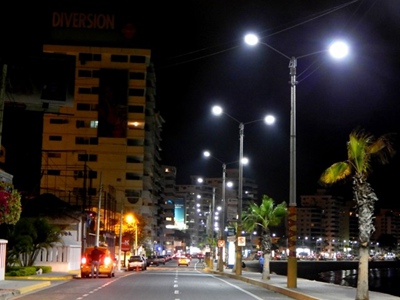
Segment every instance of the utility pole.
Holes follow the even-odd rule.
[[[102,171],[100,174],[100,185],[99,194],[98,207],[97,214],[96,231],[96,236],[95,245],[99,246],[99,242],[100,226],[101,212],[100,214],[101,208],[101,202],[103,190],[102,179]]]

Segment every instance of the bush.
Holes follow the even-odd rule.
[[[42,269],[43,273],[49,273],[52,271],[52,267],[50,266],[36,266],[32,267],[11,267],[7,268],[5,275],[6,276],[16,276],[14,277],[23,276],[28,276],[35,275],[37,271],[37,270]]]

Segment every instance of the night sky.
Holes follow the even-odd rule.
[[[244,125],[244,155],[250,159],[250,164],[244,168],[244,176],[254,178],[259,186],[259,195],[267,194],[277,202],[288,201],[289,189],[290,80],[287,56],[299,57],[326,49],[333,39],[339,38],[349,43],[351,54],[341,61],[335,61],[324,52],[298,59],[297,74],[297,177],[297,195],[314,194],[320,187],[317,182],[321,173],[333,163],[347,159],[346,142],[351,131],[358,127],[377,136],[391,132],[400,133],[399,77],[400,63],[400,2],[396,0],[366,1],[260,1],[196,1],[190,0],[179,4],[160,1],[147,1],[136,9],[131,3],[133,17],[137,15],[139,32],[151,49],[157,77],[157,106],[166,122],[163,128],[162,152],[163,164],[176,166],[178,170],[178,184],[190,183],[190,175],[201,175],[207,177],[222,177],[222,164],[213,159],[205,160],[201,153],[206,149],[223,162],[237,161],[239,154],[239,124],[226,116],[216,117],[211,114],[211,107],[215,104],[221,105],[229,115],[244,123],[260,119],[267,113],[274,114],[277,120],[273,127],[260,122]],[[6,26],[2,23],[1,30],[5,47],[1,50],[4,57],[19,45],[36,52],[40,47],[40,23],[32,13],[34,4],[28,4],[22,13],[15,7],[10,7]],[[400,161],[397,154],[386,166],[374,165],[369,180],[379,199],[378,205],[386,207],[399,206],[397,187],[400,176]],[[247,32],[257,33],[262,41],[283,54],[278,53],[263,45],[250,48],[242,40]],[[344,194],[352,191],[350,182],[345,185],[337,185],[331,192]],[[127,9],[114,0],[112,9]],[[399,152],[398,136],[394,145]]]

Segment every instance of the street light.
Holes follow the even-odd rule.
[[[134,254],[137,255],[138,247],[138,220],[132,215],[128,215],[126,218],[128,223],[134,223],[135,225],[135,235]]]
[[[220,220],[219,236],[219,240],[223,240],[223,231],[226,215],[226,185],[227,187],[226,178],[226,166],[234,163],[245,164],[249,161],[248,160],[247,158],[243,158],[240,162],[239,161],[235,161],[227,163],[224,162],[214,156],[213,157],[209,151],[204,151],[203,154],[206,158],[210,157],[216,160],[221,163],[222,163],[222,171],[223,169],[222,178],[222,198],[223,206],[222,208],[223,212],[223,216]],[[223,272],[223,247],[219,247],[218,269],[221,272]]]
[[[242,225],[242,208],[243,186],[243,164],[239,163],[239,169],[238,206],[237,228],[236,237],[236,255],[235,266],[234,270],[237,275],[242,275],[242,257],[241,246],[239,246],[238,240],[241,235]],[[273,124],[276,118],[271,115],[267,115],[264,119],[260,119],[244,123],[239,121],[228,113],[224,112],[220,106],[214,106],[212,109],[213,114],[218,116],[224,114],[239,124],[239,135],[240,139],[239,156],[239,162],[243,161],[243,153],[244,131],[244,125],[261,121],[263,121],[267,124]]]
[[[260,41],[256,35],[252,34],[247,34],[244,39],[245,43],[252,46],[258,44],[258,43],[266,46],[289,60],[291,95],[291,111],[290,134],[290,188],[289,203],[288,226],[288,243],[289,251],[287,277],[287,288],[293,288],[297,287],[297,269],[296,246],[296,236],[297,232],[296,217],[297,219],[296,210],[296,88],[297,82],[296,77],[297,59],[302,58],[329,51],[332,56],[336,58],[342,58],[346,56],[349,50],[347,45],[343,42],[335,42],[327,49],[310,53],[296,57],[290,57],[279,51],[268,44]]]

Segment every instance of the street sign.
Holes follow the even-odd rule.
[[[129,237],[122,237],[121,250],[122,251],[129,251],[131,247],[130,246]]]
[[[233,227],[228,227],[227,230],[227,234],[228,236],[232,236],[236,234],[235,232],[235,228]]]
[[[246,237],[241,237],[243,236],[239,237],[238,238],[238,246],[245,246],[246,244]]]
[[[225,246],[225,240],[218,240],[218,247],[222,248],[223,247]]]

